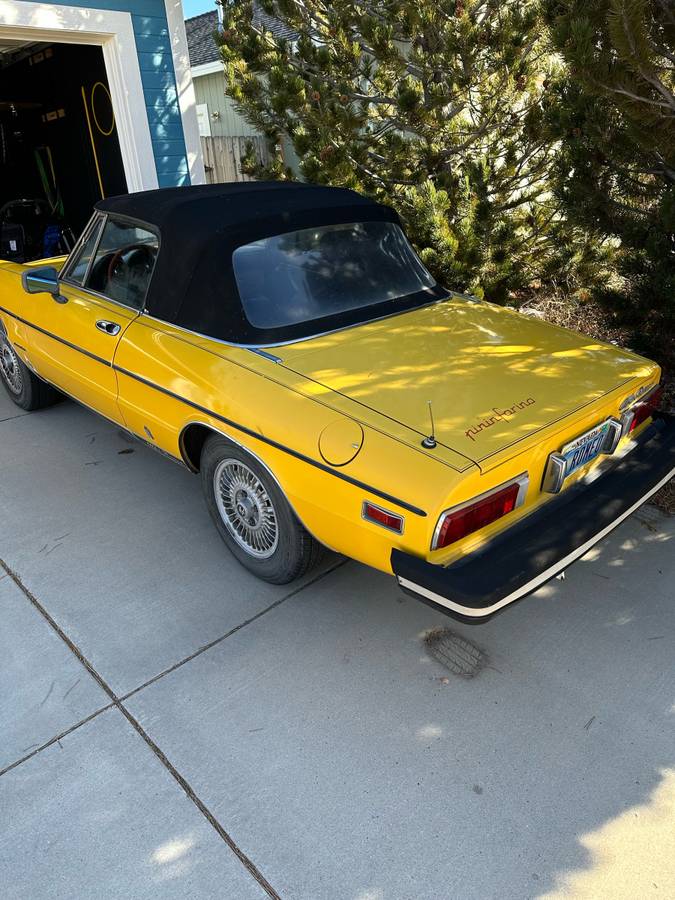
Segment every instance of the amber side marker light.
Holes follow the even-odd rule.
[[[404,529],[404,518],[375,505],[365,500],[362,507],[362,517],[367,520],[373,522],[399,534],[402,534]]]
[[[528,475],[525,473],[513,481],[501,486],[474,500],[449,510],[442,514],[437,525],[432,546],[433,550],[441,549],[481,529],[511,512],[524,503],[529,481]]]
[[[660,407],[663,395],[663,387],[660,385],[649,394],[630,408],[626,414],[629,418],[629,423],[625,433],[630,434],[655,413]]]

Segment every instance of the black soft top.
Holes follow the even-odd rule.
[[[232,266],[232,254],[240,246],[261,239],[306,228],[363,221],[400,221],[394,211],[350,190],[290,182],[246,182],[240,183],[160,189],[104,199],[95,205],[97,210],[143,223],[159,235],[160,247],[146,301],[146,310],[152,316],[202,334],[235,343],[257,345],[277,343],[306,336],[301,325],[271,330],[255,329],[244,315]],[[312,322],[313,331],[329,330],[351,322],[322,323]]]

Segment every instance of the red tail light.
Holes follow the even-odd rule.
[[[439,549],[447,546],[505,516],[523,503],[529,481],[528,476],[524,474],[514,481],[500,487],[476,500],[447,511],[441,517],[437,526],[432,549]]]
[[[379,507],[365,500],[362,507],[362,517],[397,533],[402,534],[404,529],[404,518]]]
[[[659,409],[663,395],[663,386],[658,386],[644,399],[633,406],[630,411],[633,415],[628,431],[628,434],[632,432]]]

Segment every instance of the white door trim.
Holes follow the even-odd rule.
[[[0,0],[0,37],[42,41],[97,45],[102,47],[113,107],[118,127],[118,135],[127,185],[129,192],[156,188],[158,184],[156,168],[135,41],[130,13],[20,0]]]
[[[183,126],[190,178],[192,184],[202,184],[206,181],[196,109],[196,100],[190,67],[187,39],[185,30],[184,13],[181,0],[165,0],[165,6],[178,95],[178,100]]]

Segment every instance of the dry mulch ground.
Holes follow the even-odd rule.
[[[538,299],[521,307],[521,311],[539,316],[555,324],[583,333],[600,340],[609,341],[623,347],[631,348],[631,335],[629,330],[613,323],[605,310],[598,304],[591,301],[582,303],[570,298],[555,298]],[[664,373],[663,380],[664,387],[663,408],[675,415],[675,358],[664,360],[657,360],[662,364]],[[668,515],[675,516],[675,478],[671,480],[650,502]]]

